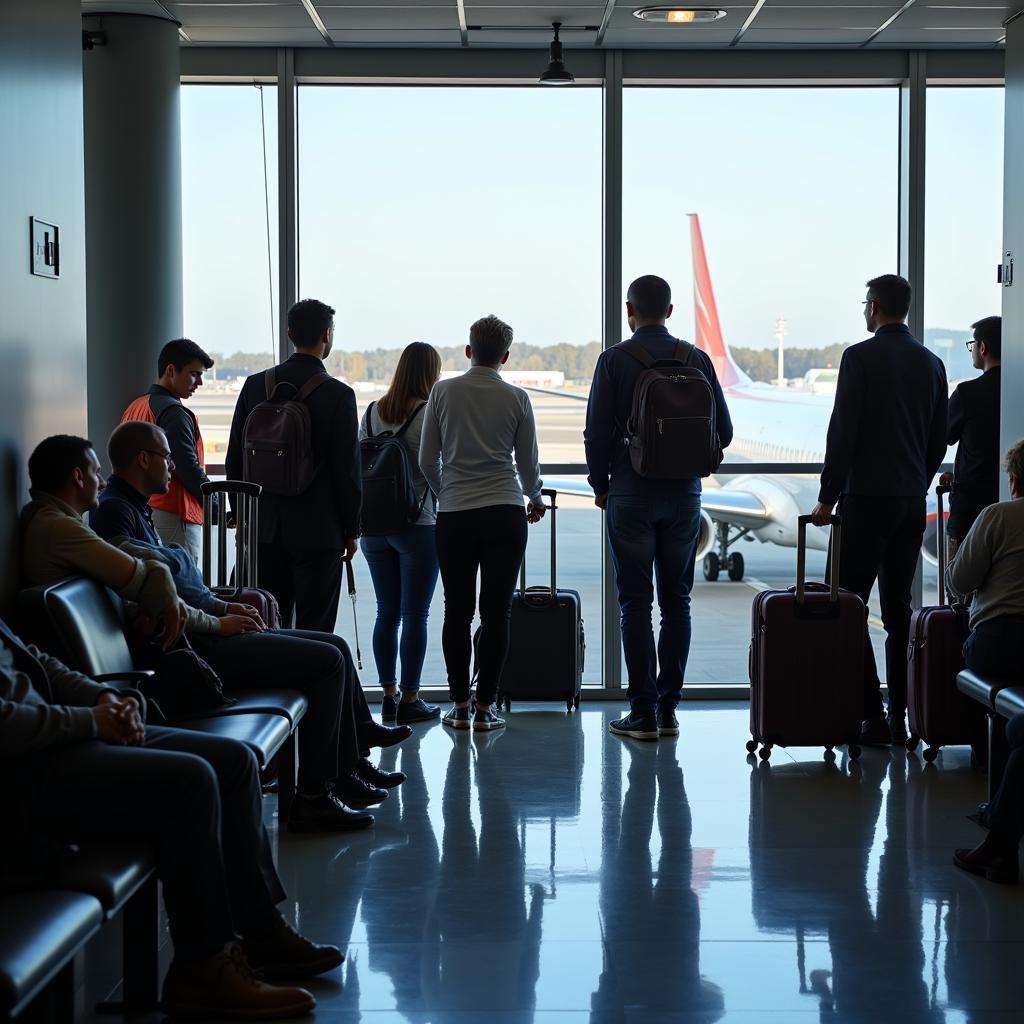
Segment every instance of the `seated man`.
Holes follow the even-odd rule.
[[[187,630],[198,651],[221,676],[227,688],[291,685],[305,693],[311,705],[299,731],[299,790],[287,824],[292,831],[334,831],[372,826],[373,815],[350,808],[369,806],[386,798],[386,790],[371,783],[399,784],[404,776],[382,772],[360,757],[360,744],[391,745],[409,732],[373,725],[357,740],[351,709],[357,682],[348,649],[340,639],[322,635],[267,631],[252,610],[223,607],[218,616],[189,607]],[[89,441],[61,436],[44,440],[28,461],[33,500],[23,511],[23,570],[31,585],[47,584],[69,575],[83,574],[108,584],[120,561],[134,559],[102,539],[82,521],[83,513],[95,507],[102,483],[98,461]],[[150,424],[124,424],[119,430],[145,429],[156,457],[141,453],[150,463],[163,462],[168,449],[162,432]],[[128,485],[121,481],[113,490],[123,492]]]
[[[964,648],[967,667],[983,676],[1024,677],[1024,662],[1021,658],[1021,638],[1024,634],[1024,501],[1020,500],[1024,495],[1024,441],[1018,441],[1006,454],[1005,467],[1008,474],[1011,500],[991,505],[981,511],[947,568],[946,583],[953,595],[973,595],[970,607],[970,635]]]
[[[204,1017],[239,1016],[271,1020],[307,1014],[316,1002],[303,988],[273,986],[258,980],[257,970],[272,978],[300,978],[320,974],[340,964],[344,958],[336,946],[319,946],[295,932],[275,907],[285,898],[261,817],[261,797],[255,757],[245,745],[234,740],[180,730],[144,726],[136,699],[98,684],[37,649],[25,646],[0,620],[0,748],[5,766],[0,776],[0,804],[4,809],[5,840],[47,838],[68,842],[123,837],[142,838],[153,846],[175,954],[164,983],[163,996],[166,1009]]]

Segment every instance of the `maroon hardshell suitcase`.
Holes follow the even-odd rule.
[[[927,745],[922,757],[929,763],[935,760],[940,747],[946,745],[967,745],[977,739],[982,727],[980,707],[957,690],[956,677],[964,668],[963,647],[967,632],[967,608],[947,604],[944,578],[946,557],[943,498],[950,488],[939,486],[936,491],[938,500],[937,519],[938,592],[939,605],[915,610],[911,619],[908,658],[907,698],[908,702],[909,734],[906,745],[908,751],[915,751],[922,740]]]
[[[759,593],[753,601],[749,671],[751,687],[750,754],[761,744],[760,759],[768,760],[773,746],[824,746],[828,758],[834,757],[833,748],[847,743],[850,758],[860,757],[859,737],[863,706],[863,665],[866,610],[858,595],[838,589],[838,576],[841,521],[839,516],[830,517],[832,529],[830,586],[806,583],[806,532],[811,516],[799,517],[796,586],[785,590],[770,590]]]
[[[260,485],[251,482],[227,480],[202,484],[204,507],[202,572],[204,581],[217,597],[228,603],[248,604],[256,607],[267,628],[281,628],[282,623],[277,599],[269,591],[257,587],[258,521],[258,500],[262,489]],[[229,575],[227,569],[228,531],[226,510],[228,495],[233,496],[236,525],[234,533],[235,565]],[[216,585],[212,564],[213,549],[212,538],[214,513],[212,497],[220,493],[220,512],[217,524],[217,552]]]

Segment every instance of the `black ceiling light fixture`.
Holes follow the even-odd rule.
[[[640,8],[633,12],[634,17],[647,22],[658,22],[676,25],[689,25],[716,21],[727,16],[725,10],[714,8],[684,8],[661,6]]]
[[[561,27],[561,22],[553,22],[554,37],[550,45],[549,56],[549,62],[546,68],[539,78],[539,84],[552,85],[566,85],[575,83],[574,76],[566,68],[563,59],[563,47],[559,37],[559,31]]]

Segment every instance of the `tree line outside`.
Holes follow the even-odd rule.
[[[506,367],[511,370],[530,371],[558,371],[565,374],[567,382],[589,385],[601,348],[600,342],[592,341],[581,345],[564,343],[548,346],[515,343]],[[326,361],[327,371],[351,381],[373,381],[385,383],[392,377],[402,349],[378,349],[362,351],[333,351]],[[838,367],[846,342],[821,347],[791,348],[785,350],[784,372],[788,379],[802,378],[809,369]],[[924,342],[941,356],[949,353],[950,376],[969,373],[970,362],[963,345],[969,332],[940,329],[927,329]],[[736,362],[753,381],[772,382],[777,377],[777,350],[733,347],[731,351]],[[231,377],[250,374],[266,368],[267,354],[237,352],[229,356],[212,353],[218,375]],[[463,370],[467,365],[464,346],[437,346],[445,370]]]

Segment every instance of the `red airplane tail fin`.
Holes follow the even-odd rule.
[[[690,214],[696,335],[695,344],[711,358],[722,387],[726,388],[744,382],[747,378],[735,363],[723,338],[702,236],[698,214]]]

